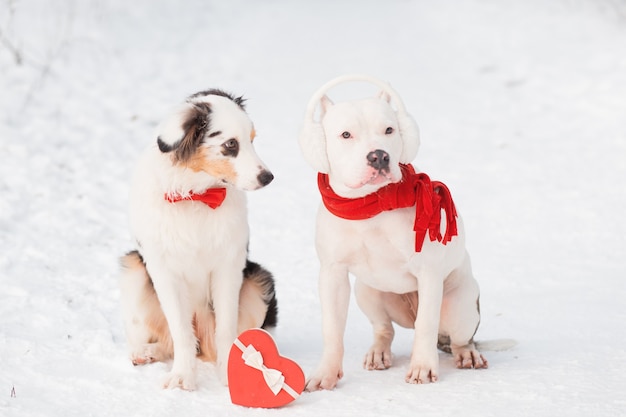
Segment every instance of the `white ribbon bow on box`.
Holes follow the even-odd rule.
[[[283,375],[279,370],[268,368],[264,365],[262,354],[254,348],[252,344],[246,346],[237,338],[234,343],[242,352],[242,358],[247,366],[249,366],[262,372],[265,382],[275,396],[282,390],[284,390],[294,398],[298,398],[299,394],[288,385],[285,383],[285,379]]]

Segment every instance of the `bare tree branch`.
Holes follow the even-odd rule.
[[[2,28],[0,26],[0,45],[3,45],[12,55],[17,65],[22,65],[23,61],[23,57],[21,52],[8,38],[8,37],[4,35]],[[13,1],[10,0],[6,3],[9,10],[9,23],[13,17],[15,10]]]

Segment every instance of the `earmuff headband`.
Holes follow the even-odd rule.
[[[305,120],[309,120],[314,122],[314,117],[317,106],[324,95],[332,88],[340,84],[348,82],[367,82],[376,85],[389,95],[395,104],[397,108],[398,113],[402,114],[406,114],[406,109],[399,95],[388,83],[367,75],[361,74],[347,74],[330,80],[316,91],[311,98],[308,104],[305,116]]]

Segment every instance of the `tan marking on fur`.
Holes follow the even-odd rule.
[[[210,158],[208,149],[202,148],[187,161],[184,165],[196,172],[205,172],[212,176],[226,181],[230,183],[235,183],[237,178],[237,174],[231,162],[226,159],[221,159],[215,160]]]
[[[250,141],[253,142],[256,136],[256,132],[254,128],[251,130],[250,137]]]
[[[418,303],[418,292],[412,292],[410,293],[402,294],[401,296],[402,300],[406,303],[410,313],[411,322],[414,323],[416,319],[417,315]]]
[[[127,254],[122,257],[120,262],[123,268],[131,270],[138,269],[144,269],[143,263],[137,253],[133,251],[133,252]]]
[[[193,323],[196,336],[198,339],[198,357],[202,360],[208,362],[215,362],[217,357],[216,353],[215,338],[215,314],[208,306],[195,310]]]
[[[186,167],[191,169],[196,172],[204,171],[205,166],[208,161],[208,150],[205,148],[201,148],[187,161],[181,164]]]
[[[158,316],[160,309],[158,302],[155,302],[156,298],[153,287],[141,258],[137,252],[131,252],[121,258],[121,265],[124,271],[123,278],[126,282],[125,285],[131,285],[126,290],[138,293],[135,301],[138,305],[137,307],[138,315],[133,317],[133,326],[140,326],[148,331],[148,336],[144,339],[138,340],[137,338],[133,343],[142,343],[146,344],[142,348],[140,344],[135,345],[131,357],[133,364],[137,365],[149,363],[154,361],[167,359],[167,347],[163,347],[154,335],[155,331],[151,327],[160,327],[147,322],[146,317]],[[127,327],[127,331],[131,330]]]
[[[173,357],[173,344],[171,339],[167,322],[163,314],[157,297],[151,281],[143,263],[139,256],[135,252],[122,257],[122,267],[129,270],[141,274],[145,281],[143,284],[143,296],[139,302],[142,310],[145,312],[145,317],[144,324],[150,332],[150,338],[147,342],[155,345],[150,347],[151,357],[141,357],[133,358],[133,363],[137,365],[147,363],[154,361],[161,361],[169,359]]]
[[[218,160],[216,161],[212,161],[207,163],[207,167],[206,172],[215,177],[225,180],[233,185],[236,181],[237,177],[237,173],[230,160]]]
[[[240,291],[239,312],[238,329],[238,333],[251,328],[259,328],[263,324],[267,311],[267,306],[263,299],[263,288],[255,282],[250,280],[245,280]]]

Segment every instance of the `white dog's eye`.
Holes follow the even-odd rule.
[[[346,131],[345,131],[341,134],[342,138],[346,139],[350,139],[352,136],[350,132]]]
[[[385,131],[385,134],[388,135],[392,134],[394,131],[395,130],[391,127],[387,127]]]

